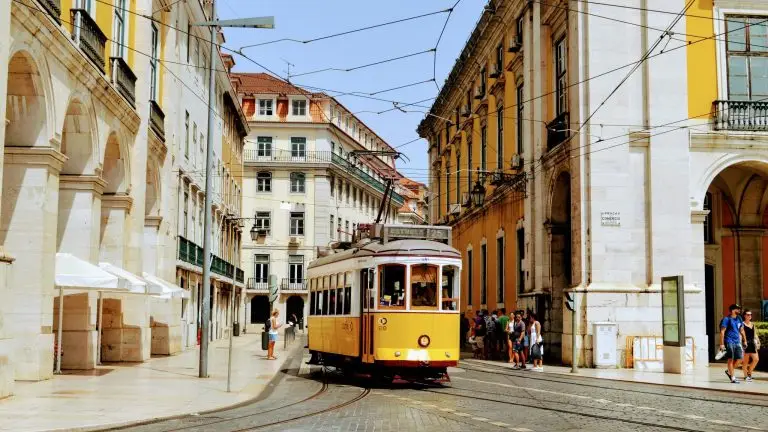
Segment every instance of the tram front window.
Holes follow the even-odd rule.
[[[379,304],[381,308],[400,309],[405,309],[406,266],[399,264],[387,264],[379,267],[380,276],[379,293]]]
[[[459,289],[457,285],[458,281],[457,274],[458,276],[457,268],[452,266],[443,266],[442,271],[442,304],[441,310],[456,311],[458,306],[458,295]]]
[[[437,283],[438,267],[434,265],[421,264],[411,265],[411,306],[415,309],[437,309]]]

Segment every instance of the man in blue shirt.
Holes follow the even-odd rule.
[[[746,346],[746,336],[743,322],[740,317],[741,307],[736,304],[732,304],[729,308],[729,315],[722,319],[720,325],[720,350],[725,351],[728,359],[726,374],[732,383],[739,383],[734,374],[734,370],[742,360],[743,356],[743,350],[742,346]]]

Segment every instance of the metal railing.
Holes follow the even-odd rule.
[[[126,62],[122,57],[110,57],[111,71],[111,80],[118,90],[128,101],[135,109],[135,91],[137,78]]]
[[[252,278],[248,278],[248,282],[246,286],[247,290],[262,291],[266,292],[269,291],[269,280],[260,278],[256,278],[250,277]]]
[[[244,272],[242,269],[238,268],[236,268],[235,271],[235,281],[240,283],[244,283]]]
[[[154,100],[150,100],[150,127],[160,139],[161,141],[165,142],[165,135],[164,131],[165,121],[165,117],[164,113],[158,104]]]
[[[105,52],[106,36],[101,30],[98,25],[85,9],[72,8],[70,12],[73,25],[73,38],[77,44],[91,61],[104,73],[105,60],[104,58]]]
[[[306,283],[306,279],[287,278],[283,278],[281,281],[280,289],[286,291],[306,291],[307,289]]]
[[[552,121],[546,125],[547,131],[547,149],[551,150],[568,139],[570,135],[569,124],[569,112],[564,112],[559,115]]]
[[[747,101],[725,100],[718,100],[713,102],[714,118],[714,130],[747,131],[768,132],[768,101]]]
[[[53,19],[59,24],[61,24],[61,17],[60,19],[61,11],[60,0],[40,0],[42,5],[48,12]]]

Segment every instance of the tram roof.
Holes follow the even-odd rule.
[[[461,259],[461,253],[454,248],[443,243],[427,240],[407,239],[382,243],[375,241],[357,246],[347,250],[316,259],[307,268],[312,268],[321,266],[352,258],[374,257],[381,256],[429,256],[437,258],[448,258]]]

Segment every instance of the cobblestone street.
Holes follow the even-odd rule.
[[[364,378],[348,379],[331,372],[326,374],[302,364],[298,356],[286,362],[286,367],[257,401],[234,409],[138,426],[124,430],[139,432],[174,431],[239,431],[246,430],[301,431],[494,431],[509,430],[521,432],[554,431],[722,431],[725,427],[747,430],[766,430],[765,419],[768,414],[768,401],[765,397],[704,390],[675,388],[524,371],[511,371],[470,361],[462,362],[461,367],[452,371],[450,384],[430,387],[396,382],[387,388],[367,387]]]

